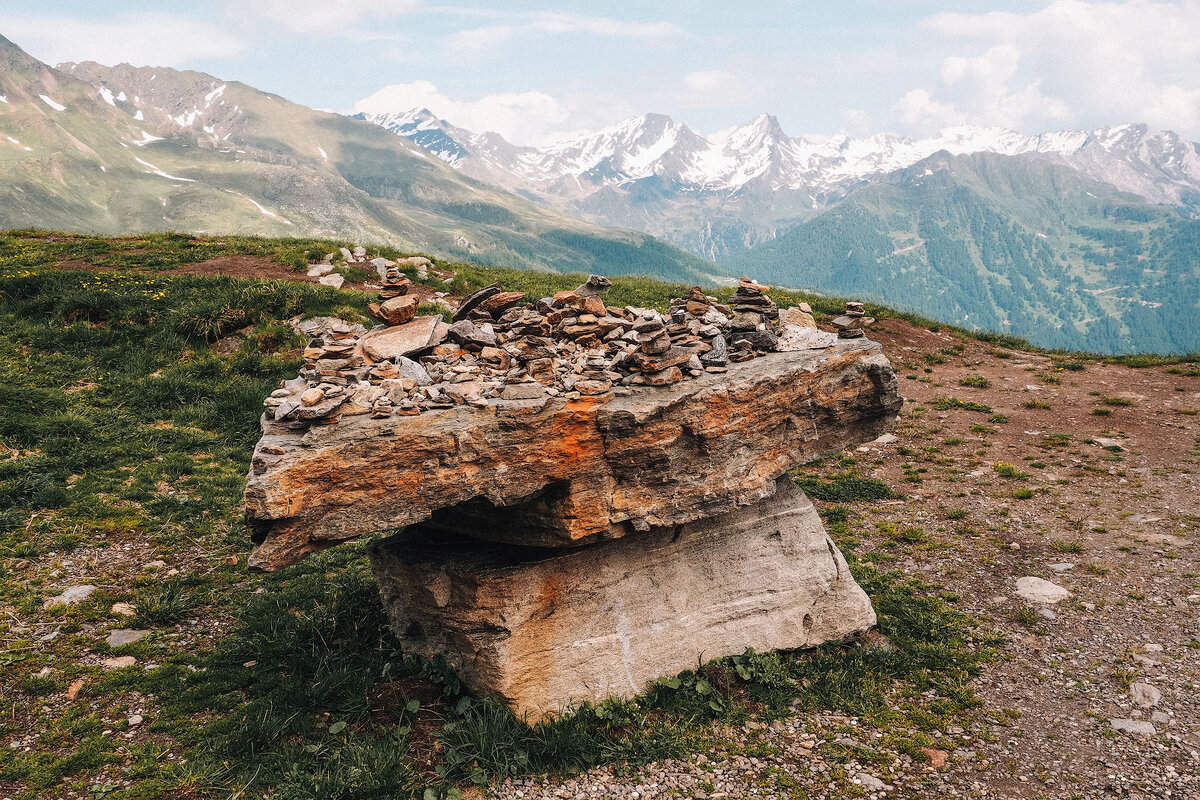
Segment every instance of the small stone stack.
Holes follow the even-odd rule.
[[[865,328],[872,324],[876,320],[866,316],[864,307],[861,302],[847,302],[844,313],[832,320],[832,324],[837,330],[839,338],[859,338],[865,336]]]
[[[415,316],[420,301],[416,296],[408,294],[414,283],[401,273],[395,264],[384,259],[375,259],[373,262],[381,275],[382,284],[378,296],[380,302],[369,304],[368,308],[371,314],[388,325],[401,325],[411,321]]]
[[[730,325],[732,332],[730,336],[730,362],[741,362],[776,350],[777,338],[774,329],[780,313],[774,302],[765,294],[770,288],[742,275],[738,288],[731,300],[733,315]]]

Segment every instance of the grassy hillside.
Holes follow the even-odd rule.
[[[1043,346],[1104,352],[1192,352],[1200,349],[1200,330],[1190,323],[1200,304],[1200,223],[1080,177],[1075,172],[1032,159],[987,155],[950,157],[943,152],[899,173],[890,181],[860,189],[841,204],[764,245],[726,259],[725,265],[782,284],[870,298],[883,304],[914,311],[967,328],[1013,334]]]
[[[276,236],[335,237],[431,252],[448,258],[540,270],[580,269],[607,274],[643,274],[678,280],[705,280],[717,270],[712,264],[638,232],[600,228],[465,178],[418,148],[370,123],[310,109],[235,82],[224,82],[202,73],[81,64],[66,72],[45,66],[0,36],[0,140],[0,227],[33,227],[115,234],[170,230]]]
[[[239,507],[264,395],[299,369],[301,341],[282,320],[298,315],[362,315],[370,295],[299,283],[171,274],[214,253],[289,256],[290,241],[225,238],[219,243],[178,235],[119,240],[26,233],[0,235],[0,605],[6,612],[6,649],[0,659],[0,733],[19,746],[0,748],[0,793],[21,798],[96,797],[449,798],[470,785],[526,774],[572,772],[607,763],[622,768],[713,747],[712,728],[771,718],[795,709],[831,710],[885,720],[893,740],[913,749],[932,744],[930,725],[947,727],[973,704],[966,682],[985,654],[968,620],[933,589],[848,555],[857,576],[871,595],[895,650],[827,647],[804,653],[750,654],[669,679],[634,701],[587,708],[553,723],[529,727],[498,706],[467,696],[444,666],[407,657],[396,649],[359,547],[338,548],[274,576],[253,575],[244,570],[249,544]],[[471,287],[498,278],[538,295],[573,284],[579,277],[461,266],[461,275]],[[847,503],[888,493],[881,484],[855,476],[850,462],[835,477],[809,486]],[[679,288],[638,279],[616,279],[613,300],[662,306]],[[42,600],[82,582],[99,587],[82,605],[44,609]],[[124,647],[105,643],[111,629],[149,630],[147,638]],[[98,272],[55,269],[52,265],[74,258],[119,269]],[[829,522],[839,539],[854,540],[841,505]],[[104,659],[132,656],[132,665],[105,667]],[[830,777],[849,786],[852,774]]]

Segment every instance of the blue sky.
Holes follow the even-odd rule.
[[[1003,125],[1025,133],[1141,121],[1200,139],[1200,0],[1088,2],[1084,0],[937,3],[918,0],[844,0],[840,2],[616,1],[460,3],[425,0],[212,0],[141,2],[6,0],[0,11],[0,32],[48,63],[86,59],[203,70],[226,80],[238,80],[310,106],[341,111],[427,106],[450,121],[475,130],[493,129],[520,143],[539,144],[650,111],[667,113],[704,134],[738,123],[765,110],[794,135],[865,134],[882,131],[919,135],[957,124]]]

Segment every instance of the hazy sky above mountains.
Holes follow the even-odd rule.
[[[842,0],[838,2],[633,1],[442,3],[431,0],[207,0],[101,3],[90,0],[6,0],[0,10],[0,32],[47,63],[90,60],[195,69],[271,91],[306,105],[337,110],[400,110],[419,105],[471,130],[496,130],[519,144],[540,144],[649,111],[666,113],[704,134],[744,121],[762,111],[773,113],[791,135],[878,132],[926,134],[954,124],[1002,125],[1025,133],[1141,121],[1200,140],[1200,0],[929,2],[922,0]]]

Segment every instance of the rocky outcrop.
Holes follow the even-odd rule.
[[[677,526],[652,528],[641,535],[569,550],[487,544],[420,525],[373,544],[370,557],[385,605],[406,651],[431,656],[444,653],[466,686],[478,693],[498,697],[531,721],[588,701],[597,703],[610,696],[631,697],[659,676],[675,674],[704,660],[741,653],[748,647],[764,650],[804,647],[841,639],[874,626],[875,614],[868,599],[850,575],[842,555],[830,541],[810,500],[786,477],[770,483],[769,498],[734,511]]]
[[[875,615],[809,502],[784,473],[795,465],[880,436],[901,406],[896,377],[878,345],[865,339],[861,307],[850,303],[838,334],[820,331],[808,307],[780,310],[762,285],[744,277],[726,305],[695,286],[662,311],[603,303],[608,280],[595,275],[576,289],[520,306],[523,294],[485,286],[459,304],[450,323],[437,316],[414,317],[405,278],[385,263],[384,284],[371,312],[386,323],[373,330],[326,317],[295,323],[309,338],[303,371],[264,400],[263,436],[255,451],[244,498],[256,545],[249,564],[269,571],[295,562],[314,551],[374,531],[402,530],[369,549],[382,596],[408,652],[445,655],[473,691],[502,698],[517,712],[535,719],[587,702],[637,694],[649,681],[711,658],[757,649],[797,648],[842,638],[871,627]]]
[[[496,397],[468,405],[434,408],[415,416],[344,415],[337,424],[302,427],[264,415],[264,435],[254,454],[246,492],[247,515],[257,542],[251,565],[270,570],[295,562],[308,553],[365,534],[426,522],[444,529],[469,531],[475,539],[531,546],[572,547],[727,513],[774,494],[776,479],[792,466],[880,435],[902,404],[894,373],[877,344],[860,338],[839,341],[825,349],[765,354],[661,388],[630,388],[595,396],[573,394],[510,400]]]

